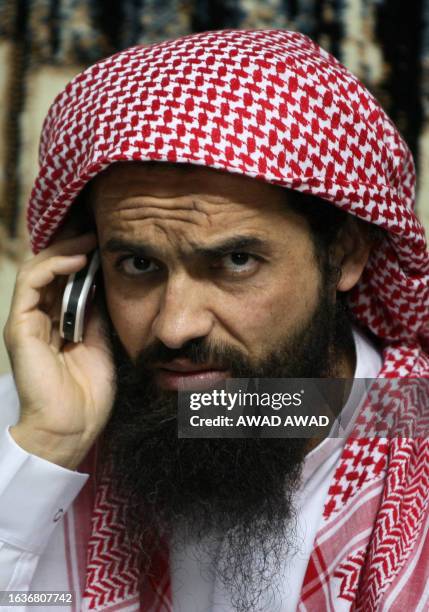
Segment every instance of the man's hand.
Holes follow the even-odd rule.
[[[24,263],[18,271],[10,313],[3,332],[20,401],[21,412],[19,422],[9,430],[11,435],[20,446],[29,452],[70,469],[75,469],[83,459],[108,420],[112,408],[114,396],[114,369],[109,346],[103,331],[103,320],[94,304],[84,330],[84,342],[75,344],[68,342],[60,337],[59,324],[62,297],[67,276],[83,268],[86,263],[86,254],[96,247],[96,234],[86,234],[57,242]]]

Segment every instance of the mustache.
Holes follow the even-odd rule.
[[[246,361],[240,350],[238,350],[222,343],[215,344],[206,340],[205,338],[198,338],[190,340],[179,348],[170,348],[158,340],[154,342],[141,351],[138,356],[135,363],[135,368],[149,368],[152,366],[166,364],[176,359],[186,359],[195,365],[210,363],[215,369],[228,369],[233,363]]]

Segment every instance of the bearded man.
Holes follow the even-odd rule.
[[[428,253],[422,227],[414,213],[414,169],[409,149],[376,101],[339,62],[302,34],[284,31],[228,31],[199,34],[151,46],[130,48],[78,74],[56,99],[45,121],[41,138],[40,169],[28,207],[28,227],[35,256],[21,266],[4,335],[14,375],[2,381],[3,434],[1,440],[0,589],[74,591],[75,609],[201,612],[205,610],[373,610],[426,609],[429,599],[427,550],[429,445],[424,437],[383,438],[358,435],[364,425],[363,412],[346,439],[179,439],[177,435],[177,392],[184,384],[205,386],[231,378],[341,378],[354,380],[338,410],[341,417],[360,407],[355,384],[360,379],[428,377]],[[99,248],[102,272],[82,343],[63,340],[59,330],[61,299],[67,276],[82,269],[93,249]],[[382,406],[394,409],[386,394]]]

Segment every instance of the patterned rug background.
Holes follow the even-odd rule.
[[[0,86],[3,94],[0,100],[0,272],[0,329],[7,318],[17,265],[30,255],[25,225],[25,209],[37,165],[37,149],[42,120],[54,97],[70,78],[84,67],[111,53],[135,44],[146,44],[198,31],[226,28],[284,28],[297,30],[309,35],[337,57],[367,85],[396,123],[413,151],[419,174],[418,195],[418,212],[429,232],[429,0],[266,0],[16,0],[0,0]],[[0,374],[9,370],[7,356],[0,340]]]

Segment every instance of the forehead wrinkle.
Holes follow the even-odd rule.
[[[236,222],[240,224],[258,216],[258,210],[253,207],[247,207],[240,205],[234,205],[230,203],[218,203],[211,206],[194,199],[191,207],[184,208],[179,206],[174,207],[173,209],[138,203],[125,207],[119,207],[111,208],[106,211],[106,217],[110,221],[109,225],[119,227],[123,224],[143,222],[146,223],[156,219],[169,223],[182,223],[212,230],[216,225],[218,220],[223,228],[226,222],[224,218],[226,216],[230,217],[227,222],[229,224],[232,222],[231,217],[236,219]],[[210,206],[211,210],[207,210]]]
[[[207,207],[214,206],[232,206],[230,205],[242,206],[242,203],[220,196],[214,196],[203,194],[195,194],[191,193],[181,196],[170,195],[160,196],[149,194],[138,193],[124,197],[120,194],[114,195],[108,195],[95,198],[95,206],[103,208],[103,204],[108,208],[122,209],[135,208],[146,206],[182,210],[196,210],[204,212]]]
[[[232,211],[234,209],[241,211],[248,209],[256,210],[261,208],[261,202],[245,202],[218,194],[194,193],[190,193],[183,195],[159,195],[140,193],[125,196],[121,198],[121,194],[116,195],[106,194],[106,196],[96,197],[94,203],[96,208],[104,209],[104,205],[109,210],[131,210],[145,207],[146,208],[190,212],[194,211],[206,215]]]
[[[143,206],[115,209],[107,213],[113,224],[120,223],[128,223],[148,221],[158,219],[167,222],[180,222],[190,224],[202,225],[207,218],[207,216],[197,210],[191,209],[176,208],[172,209],[161,209],[150,206]]]
[[[179,258],[189,257],[193,251],[204,251],[212,245],[222,243],[226,238],[225,234],[230,234],[230,230],[239,235],[251,235],[264,240],[269,239],[271,233],[270,228],[262,227],[259,223],[255,223],[255,211],[247,211],[248,215],[241,215],[240,222],[235,224],[227,223],[212,224],[209,231],[202,231],[200,226],[190,223],[185,228],[180,226],[181,219],[171,224],[163,219],[145,219],[140,223],[127,219],[119,218],[115,224],[109,227],[107,238],[110,234],[112,240],[117,235],[119,239],[129,240],[132,242],[145,244],[151,249],[158,250],[166,255],[170,252],[170,257],[175,250]]]

